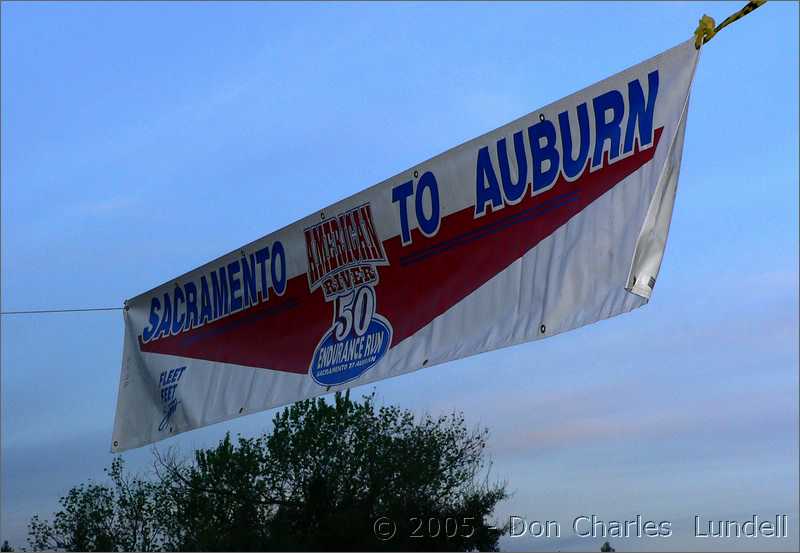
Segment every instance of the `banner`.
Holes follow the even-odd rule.
[[[661,265],[676,192],[690,89],[699,54],[690,40],[651,59],[450,150],[126,302],[124,348],[112,451],[139,447],[185,431],[341,389],[380,380],[482,352],[547,337],[640,307],[648,301]]]

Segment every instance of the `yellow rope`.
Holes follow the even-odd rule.
[[[716,35],[721,30],[730,24],[738,20],[764,4],[767,0],[750,0],[743,8],[725,19],[723,22],[716,26],[714,19],[707,15],[703,15],[699,22],[698,26],[694,33],[695,37],[695,47],[698,49]]]

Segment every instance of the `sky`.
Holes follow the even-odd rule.
[[[689,39],[703,12],[721,21],[745,2],[512,4],[2,3],[2,310],[119,306],[125,300],[450,148]],[[678,193],[666,254],[652,301],[642,309],[552,338],[484,354],[355,389],[423,415],[464,411],[469,424],[489,427],[493,477],[507,481],[513,497],[497,506],[497,520],[558,521],[561,538],[505,537],[503,549],[599,550],[603,537],[578,538],[571,529],[574,518],[671,521],[671,537],[610,539],[617,550],[736,549],[789,550],[798,548],[798,68],[798,3],[771,2],[726,29],[703,48],[693,88]],[[114,312],[2,316],[2,509],[0,537],[21,548],[32,514],[50,515],[71,486],[102,475],[112,458],[109,449],[121,360],[123,316]],[[694,537],[694,520],[749,520],[789,515],[789,538],[732,541]],[[215,444],[227,431],[252,435],[269,429],[274,410],[179,435],[164,443],[186,451]],[[133,470],[148,470],[152,452],[146,447],[122,454]]]

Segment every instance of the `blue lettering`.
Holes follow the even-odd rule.
[[[581,103],[577,108],[580,135],[579,152],[577,158],[572,158],[573,147],[568,112],[562,112],[558,115],[561,136],[562,150],[562,168],[565,176],[569,179],[574,179],[584,170],[590,146],[590,136],[588,108],[586,103]]]
[[[240,271],[240,264],[238,260],[235,260],[227,265],[228,277],[228,281],[230,292],[230,312],[239,311],[242,307],[242,298],[241,294],[237,295],[237,293],[241,288],[241,280],[236,276]]]
[[[165,293],[163,297],[164,299],[164,309],[161,321],[157,331],[156,332],[156,338],[163,336],[169,336],[171,331],[171,326],[172,310],[170,297],[168,293]]]
[[[172,334],[178,334],[181,330],[184,324],[186,318],[186,314],[181,314],[180,319],[178,318],[179,308],[179,303],[185,304],[185,297],[182,288],[176,285],[173,293],[174,299],[172,322],[171,328]]]
[[[400,203],[399,209],[400,207],[401,236],[403,245],[410,243],[411,239],[408,219],[407,206],[407,200],[409,196],[413,194],[413,181],[409,181],[397,186],[392,189],[392,203]]]
[[[161,304],[158,298],[154,296],[151,300],[151,304],[149,318],[149,327],[147,327],[143,330],[142,337],[145,342],[149,341],[153,336],[158,326],[160,318],[158,313],[161,307]]]
[[[284,293],[286,286],[286,264],[284,247],[280,241],[275,241],[272,247],[272,255],[271,272],[273,289],[278,295],[282,295]],[[277,270],[278,265],[280,265],[280,269]]]
[[[210,294],[207,280],[205,275],[201,275],[201,299],[200,320],[200,324],[204,324],[213,319]]]
[[[417,220],[420,230],[427,236],[432,236],[438,228],[440,220],[440,208],[438,188],[438,184],[435,177],[432,172],[426,171],[420,178],[417,184],[417,189],[415,195],[415,208]],[[431,214],[429,218],[426,218],[423,207],[423,193],[426,189],[429,192],[431,204]]]
[[[245,308],[258,303],[256,277],[255,272],[256,266],[255,255],[249,255],[249,259],[243,256],[241,259],[242,268],[243,276],[242,274],[244,302]]]
[[[262,300],[266,302],[269,296],[267,272],[267,261],[269,258],[269,248],[268,246],[256,251],[255,254],[256,261],[260,266],[260,276]]]
[[[190,281],[185,284],[184,288],[186,299],[186,318],[184,330],[188,330],[194,327],[198,323],[197,302],[197,289],[195,283]]]
[[[483,147],[478,152],[476,172],[476,192],[475,217],[484,215],[486,208],[486,203],[491,202],[493,212],[494,211],[501,208],[503,204],[499,185],[491,160],[488,147]],[[488,186],[485,185],[488,180]]]
[[[624,153],[632,151],[637,123],[638,127],[639,148],[648,146],[652,143],[654,111],[655,103],[658,91],[659,79],[659,74],[657,70],[648,74],[648,96],[645,108],[644,93],[638,79],[629,82],[628,87],[629,111],[624,144]]]
[[[555,181],[559,172],[560,156],[556,146],[556,132],[555,127],[551,121],[545,119],[528,128],[529,140],[532,152],[533,168],[532,195],[549,188]],[[548,161],[548,168],[543,170],[543,161]],[[546,139],[546,145],[542,146],[541,139]]]
[[[224,315],[228,314],[229,310],[228,295],[228,285],[224,267],[220,267],[218,270],[219,274],[219,279],[216,271],[211,272],[212,290],[212,297],[214,309],[214,320]]]
[[[603,154],[606,140],[610,141],[609,156],[609,163],[619,156],[621,133],[620,124],[624,115],[624,100],[622,94],[616,90],[612,90],[593,99],[593,104],[595,119],[595,145],[591,168],[597,168],[603,164]],[[610,121],[606,121],[606,114],[607,110],[612,110],[612,117]]]
[[[527,186],[527,154],[525,149],[523,132],[519,131],[513,135],[518,177],[516,183],[512,182],[505,137],[497,141],[497,151],[500,171],[504,194],[507,202],[513,204],[519,201],[525,193]]]

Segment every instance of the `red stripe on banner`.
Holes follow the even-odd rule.
[[[587,171],[573,183],[560,178],[549,191],[475,219],[472,206],[442,218],[439,233],[428,239],[417,229],[412,231],[412,244],[403,248],[400,235],[383,242],[390,265],[378,267],[380,281],[376,288],[378,313],[388,319],[394,329],[392,346],[409,337],[501,272],[598,198],[652,159],[660,140],[663,128],[655,130],[653,146],[641,152],[637,146],[632,155],[609,165],[606,152],[602,169],[592,172]],[[140,344],[141,351],[173,355],[302,374],[307,372],[316,345],[331,325],[333,314],[332,303],[325,303],[321,289],[309,294],[306,273],[288,280],[284,297],[271,296],[269,301],[184,333]]]

